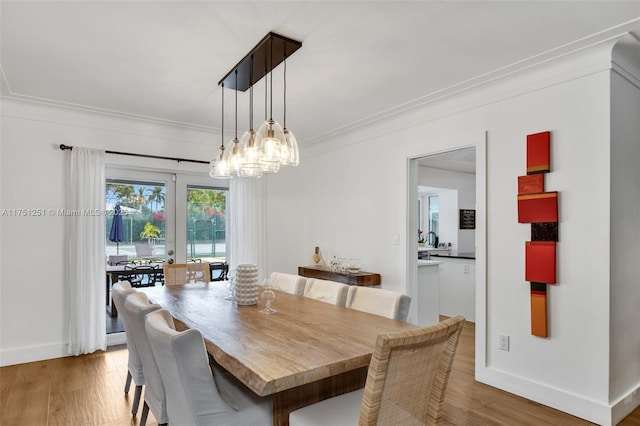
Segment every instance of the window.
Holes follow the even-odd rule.
[[[439,234],[439,197],[436,195],[429,195],[428,198],[428,228],[429,236],[428,243],[433,246],[436,242],[436,238]]]
[[[186,251],[187,259],[200,259],[207,262],[222,261],[226,260],[226,201],[228,193],[226,189],[201,186],[187,185],[187,242]]]

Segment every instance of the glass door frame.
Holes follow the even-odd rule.
[[[186,263],[187,259],[188,227],[187,226],[187,192],[189,186],[208,187],[212,189],[229,190],[229,180],[213,179],[207,175],[179,173],[175,175],[176,179],[176,206],[175,215],[176,230],[175,247],[179,247],[178,251],[174,248],[176,263]],[[226,222],[226,235],[229,236],[228,221]],[[228,240],[227,242],[227,259],[228,257]],[[227,216],[228,214],[228,202],[227,204]]]
[[[171,258],[166,254],[172,251],[175,253],[176,225],[176,218],[174,212],[176,212],[176,194],[175,175],[171,173],[156,171],[137,170],[125,168],[118,168],[107,166],[106,171],[106,176],[107,180],[113,179],[145,183],[156,183],[164,185],[165,189],[165,199],[164,203],[165,215],[165,253],[158,253],[158,256],[166,259]]]

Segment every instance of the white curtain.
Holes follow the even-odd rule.
[[[233,177],[230,182],[228,210],[229,216],[229,252],[228,261],[230,269],[235,269],[236,265],[249,263],[258,265],[260,280],[268,276],[267,266],[266,243],[266,224],[265,180],[261,178],[239,178]]]
[[[75,214],[67,216],[66,231],[66,257],[68,275],[69,315],[69,332],[68,353],[75,355],[84,354],[106,349],[105,276],[105,170],[104,151],[74,147],[71,154],[70,179],[68,198],[68,209]]]

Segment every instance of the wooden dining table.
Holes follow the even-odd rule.
[[[258,395],[273,397],[273,425],[288,425],[288,416],[291,411],[333,396],[352,391],[363,387],[377,336],[382,333],[411,329],[419,326],[326,303],[302,296],[274,290],[276,297],[272,305],[278,312],[274,314],[264,314],[260,312],[264,305],[238,306],[234,301],[224,300],[228,292],[224,281],[170,286],[141,288],[151,302],[159,304],[170,312],[178,330],[197,329],[202,333],[208,353],[222,366]]]

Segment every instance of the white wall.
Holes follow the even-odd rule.
[[[70,145],[208,160],[213,157],[218,139],[211,133],[144,122],[2,99],[2,122],[0,138],[1,178],[0,209],[56,209],[65,207],[69,152],[60,151],[58,145],[62,143]],[[0,267],[0,366],[67,355],[68,324],[62,251],[64,245],[63,218],[49,215],[42,217],[24,217],[3,215],[0,219],[2,229]],[[157,168],[182,172],[197,171],[207,173],[207,166],[169,161],[107,155],[107,163],[117,165],[128,165],[138,168]]]
[[[301,170],[305,184],[305,193],[290,194],[289,201],[281,198],[279,209],[308,211],[309,230],[303,248],[310,253],[314,245],[329,246],[346,256],[359,256],[367,268],[382,273],[382,287],[405,292],[408,255],[405,243],[407,223],[407,160],[460,146],[468,135],[487,130],[487,242],[487,287],[476,289],[486,293],[486,305],[477,305],[477,325],[487,327],[478,334],[476,375],[479,380],[602,424],[610,423],[609,378],[609,309],[610,303],[609,266],[606,254],[610,235],[608,226],[594,226],[609,221],[610,172],[609,161],[609,77],[611,44],[596,46],[484,87],[398,116],[328,141],[326,145],[306,147]],[[558,285],[548,287],[549,339],[530,335],[529,286],[524,277],[524,242],[530,238],[530,226],[517,223],[517,176],[525,174],[526,135],[546,130],[552,131],[552,172],[545,177],[547,190],[560,192],[559,208]],[[511,351],[498,351],[499,334],[511,336]],[[271,222],[272,234],[290,224],[285,216],[278,222]],[[300,261],[299,253],[281,253],[291,259],[290,268]],[[283,175],[271,178],[272,189],[285,182]],[[401,244],[393,244],[393,234],[400,234]]]
[[[454,251],[465,253],[475,252],[475,230],[459,230],[459,209],[476,209],[475,196],[476,191],[475,184],[475,174],[458,172],[427,167],[419,167],[419,185],[433,186],[441,188],[448,188],[457,190],[458,197],[457,204],[457,209],[451,219],[453,220],[456,234],[455,238],[457,245],[453,247]],[[448,241],[446,238],[441,240],[442,241]]]
[[[610,365],[611,385],[609,395],[610,402],[616,405],[614,421],[622,418],[640,402],[640,394],[637,390],[640,384],[640,312],[640,280],[637,267],[640,256],[640,170],[638,166],[640,157],[640,48],[637,44],[624,41],[615,46],[613,57],[615,65],[611,77],[612,100],[611,105],[611,199],[610,215],[611,239],[610,245],[611,283],[610,337],[611,353]],[[600,226],[607,226],[607,222],[599,221]]]

